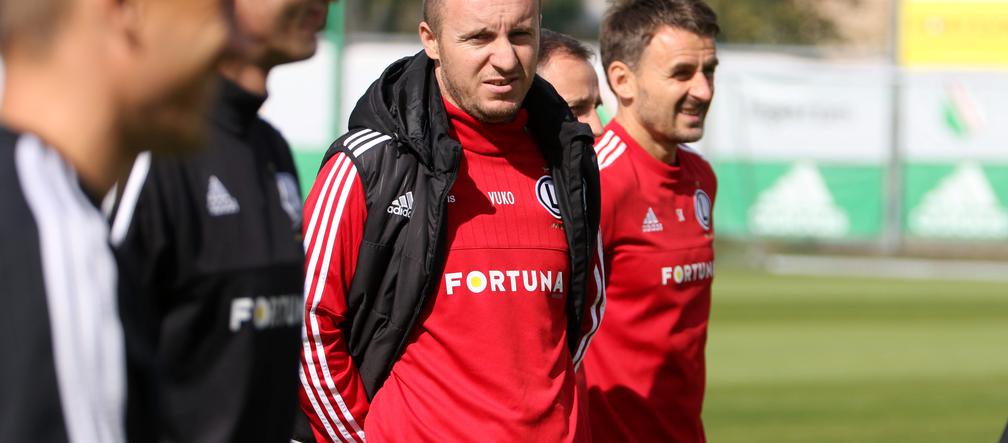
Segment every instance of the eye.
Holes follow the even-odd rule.
[[[484,42],[492,40],[493,38],[492,34],[488,32],[481,32],[467,36],[462,40],[472,42]]]
[[[674,71],[672,77],[678,80],[683,81],[689,80],[693,75],[693,71],[689,70],[681,69],[683,70],[678,70]]]
[[[582,116],[588,114],[592,109],[590,105],[582,103],[576,103],[568,106],[571,108],[573,114],[577,116]]]
[[[526,41],[533,38],[533,32],[526,30],[522,30],[520,31],[514,31],[509,34],[509,38],[513,41]]]

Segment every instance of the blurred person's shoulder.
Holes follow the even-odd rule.
[[[29,215],[29,210],[21,186],[19,177],[16,151],[18,142],[22,136],[0,125],[0,210],[4,215],[0,219],[3,223],[3,233],[9,233],[13,230],[19,230],[25,226],[22,219],[22,215]],[[7,245],[5,241],[5,250]]]

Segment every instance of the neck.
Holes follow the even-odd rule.
[[[678,144],[673,142],[659,140],[655,138],[649,130],[636,118],[635,114],[626,109],[621,107],[614,118],[634,140],[640,146],[649,154],[656,159],[664,163],[671,165],[676,164],[677,156]]]
[[[133,151],[123,146],[123,137],[109,82],[103,79],[100,70],[78,68],[92,64],[86,51],[55,50],[55,54],[43,61],[9,54],[6,72],[6,92],[0,107],[0,120],[12,130],[34,134],[59,153],[77,173],[86,192],[94,198],[100,197],[109,191],[118,178],[125,175],[135,155]]]
[[[443,100],[461,110],[463,108],[452,95],[450,90],[447,86],[443,77],[444,75],[439,62],[434,71],[435,77]]]
[[[264,96],[267,94],[267,80],[272,67],[247,61],[236,59],[226,59],[219,64],[218,69],[219,73],[226,78],[232,81],[247,91],[256,94]]]

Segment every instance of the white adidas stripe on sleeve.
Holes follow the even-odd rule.
[[[356,179],[356,170],[347,156],[341,152],[333,159],[334,163],[327,177],[315,206],[304,241],[309,262],[307,269],[304,288],[309,308],[304,327],[304,355],[306,364],[302,369],[301,380],[315,410],[333,441],[365,442],[363,431],[347,407],[332,378],[319,333],[319,326],[316,310],[322,297],[331,256],[349,193]],[[330,399],[336,402],[340,415],[336,413]],[[334,419],[335,431],[329,418]],[[320,209],[324,206],[319,219]]]

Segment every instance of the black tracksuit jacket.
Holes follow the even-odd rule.
[[[144,158],[139,159],[122,191],[111,226],[122,269],[138,296],[128,309],[137,321],[134,329],[146,333],[159,373],[161,431],[162,439],[185,442],[289,442],[296,406],[303,295],[303,246],[301,240],[301,200],[294,163],[287,143],[274,128],[257,116],[265,98],[251,94],[224,79],[212,117],[209,147],[184,158],[153,157],[146,169]],[[117,238],[117,221],[132,212],[132,220],[123,238]],[[138,200],[130,191],[141,184]]]
[[[128,388],[125,338],[117,310],[118,293],[116,263],[107,241],[109,228],[94,199],[83,191],[75,172],[59,153],[30,134],[17,134],[0,125],[0,311],[0,442],[124,442],[127,428],[143,430],[143,426],[127,426],[127,417],[144,418],[127,412],[127,397],[133,399],[134,390]],[[147,434],[132,434],[134,441],[142,441]]]

